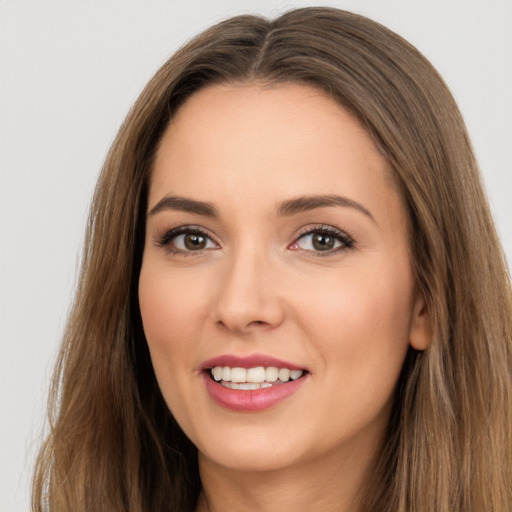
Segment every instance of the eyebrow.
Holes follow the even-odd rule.
[[[172,210],[188,212],[208,217],[219,217],[219,213],[213,204],[207,202],[199,201],[177,196],[165,196],[148,212],[148,217],[165,210]]]
[[[338,206],[354,208],[368,217],[375,223],[377,223],[369,210],[359,203],[349,198],[337,195],[311,195],[309,196],[302,196],[283,202],[278,206],[277,213],[280,216],[290,216],[299,213],[304,212],[323,207]]]
[[[319,208],[337,206],[354,208],[368,217],[374,222],[377,223],[369,210],[359,203],[349,198],[337,195],[312,195],[308,196],[302,196],[285,201],[279,204],[277,208],[277,215],[283,217],[305,212]],[[219,211],[212,203],[194,200],[178,196],[165,196],[149,211],[148,215],[151,216],[166,210],[172,210],[188,212],[208,217],[219,217]]]

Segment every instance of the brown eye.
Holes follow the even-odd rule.
[[[325,255],[337,253],[338,251],[350,249],[354,246],[354,240],[344,232],[332,226],[322,226],[324,227],[314,228],[302,234],[296,240],[289,248],[293,250],[300,250],[314,254],[325,253]]]
[[[197,250],[201,250],[205,248],[207,244],[207,239],[204,235],[196,233],[190,233],[185,235],[184,236],[183,243],[187,249],[192,251]]]
[[[172,252],[179,253],[183,253],[200,252],[204,250],[219,249],[219,245],[213,241],[211,237],[197,228],[185,226],[170,230],[164,236],[157,240],[157,245],[161,247],[165,247]]]
[[[324,251],[329,250],[334,248],[336,243],[336,239],[332,236],[322,233],[316,233],[312,235],[312,244],[315,249],[319,251]]]

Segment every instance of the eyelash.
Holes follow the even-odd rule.
[[[339,247],[325,251],[296,248],[292,249],[313,255],[325,257],[336,253],[354,248],[355,242],[354,238],[345,232],[329,225],[319,225],[314,227],[309,226],[300,230],[293,242],[288,247],[294,246],[301,240],[310,235],[317,234],[323,234],[331,237],[341,244]],[[208,232],[198,226],[192,226],[182,226],[168,230],[162,235],[156,237],[155,246],[166,248],[171,253],[189,256],[201,254],[205,251],[210,250],[209,248],[196,250],[183,250],[172,246],[171,242],[181,235],[200,235],[213,242],[214,244],[219,245],[211,236]]]
[[[301,251],[311,255],[325,257],[336,253],[354,248],[355,244],[354,238],[345,232],[333,226],[327,225],[312,226],[314,227],[309,226],[301,229],[291,246],[295,245],[302,239],[310,235],[317,234],[321,234],[329,236],[333,238],[341,244],[339,247],[329,250],[322,251],[318,250],[309,250],[298,248],[293,250]]]
[[[169,252],[186,256],[191,255],[189,256],[200,254],[209,249],[191,250],[188,251],[174,247],[171,242],[179,236],[182,235],[200,235],[218,245],[217,243],[208,232],[198,226],[182,226],[168,230],[162,235],[157,237],[155,241],[155,245],[166,248]]]

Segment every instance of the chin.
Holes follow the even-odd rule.
[[[246,437],[225,436],[225,440],[229,439],[229,443],[220,442],[213,444],[211,438],[208,443],[208,447],[198,446],[199,457],[207,460],[216,465],[239,472],[268,472],[280,470],[298,463],[300,458],[300,452],[280,436],[271,438],[261,435]]]

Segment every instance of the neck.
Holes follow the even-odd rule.
[[[292,510],[296,512],[309,512],[313,510],[321,510],[325,512],[357,512],[361,509],[357,504],[361,492],[370,470],[374,463],[373,457],[361,457],[361,451],[356,454],[347,454],[343,457],[337,452],[326,458],[310,461],[306,464],[298,463],[292,467],[267,471],[252,471],[236,470],[220,466],[200,454],[199,459],[200,474],[203,487],[196,512],[232,512],[242,510],[264,512],[280,512],[284,510]]]

